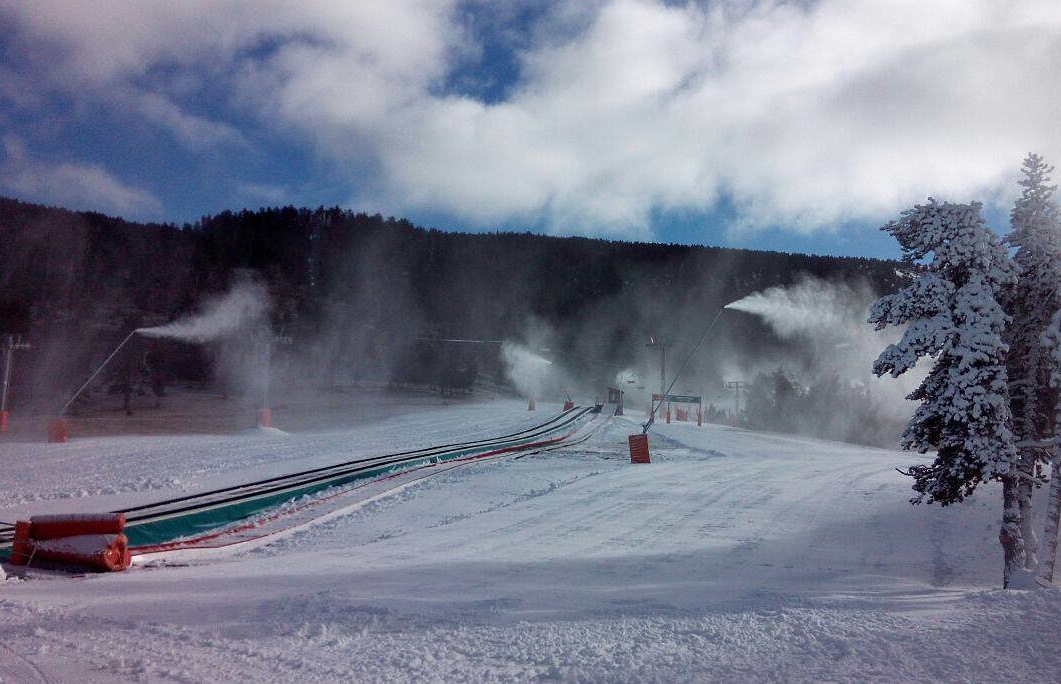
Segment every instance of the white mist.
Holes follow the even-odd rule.
[[[208,301],[198,313],[161,326],[137,329],[138,333],[147,337],[168,338],[194,343],[208,342],[249,330],[264,321],[270,306],[268,293],[263,284],[247,280],[238,283],[227,293],[219,298]]]

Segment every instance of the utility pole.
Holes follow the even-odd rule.
[[[725,384],[726,389],[734,389],[735,406],[734,419],[736,423],[739,423],[739,397],[741,388],[747,385],[746,381],[736,380],[734,381],[727,381]]]
[[[269,393],[271,381],[271,370],[272,340],[267,338],[264,343],[263,348],[263,373],[261,403],[259,414],[259,427],[271,427],[271,409],[269,399]]]
[[[671,388],[675,384],[707,336],[721,316],[725,308],[719,310],[709,323],[677,372],[674,379],[671,383]],[[669,344],[652,336],[647,347],[652,348],[659,346],[661,350],[661,403],[666,400],[669,389],[666,385],[665,365],[666,361],[666,348]],[[651,411],[648,420],[642,427],[642,435],[646,435],[654,421],[654,411]]]
[[[267,333],[261,340],[262,348],[262,363],[263,373],[261,397],[261,402],[258,414],[258,427],[272,427],[272,415],[270,403],[271,376],[272,370],[272,353],[275,344],[290,345],[293,341],[292,337],[288,336],[282,332],[278,334]]]
[[[660,395],[663,396],[666,394],[666,350],[671,344],[653,336],[648,344],[644,345],[648,348],[653,349],[658,348],[660,351]]]
[[[653,349],[658,348],[660,351],[660,379],[661,383],[660,388],[660,408],[666,399],[666,349],[671,344],[654,336],[650,336],[650,342],[646,344],[646,348]],[[655,417],[655,409],[654,402],[650,401],[650,423]]]
[[[22,342],[19,336],[8,334],[4,345],[5,355],[2,388],[0,391],[0,433],[6,433],[8,430],[8,418],[7,403],[14,352],[17,349],[29,349],[31,345]]]

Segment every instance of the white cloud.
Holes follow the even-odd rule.
[[[129,105],[150,121],[169,130],[175,138],[185,146],[194,151],[200,151],[226,144],[247,145],[246,141],[236,128],[228,124],[193,115],[183,110],[172,101],[156,93],[134,93],[129,96]]]
[[[125,184],[99,165],[86,165],[69,162],[62,162],[50,165],[30,157],[21,141],[12,136],[4,136],[3,143],[6,158],[0,164],[0,187],[22,198],[70,208],[114,213],[129,219],[159,219],[162,212],[162,202],[148,191]]]
[[[236,182],[235,187],[239,201],[245,201],[252,205],[259,203],[264,203],[270,206],[281,206],[298,202],[292,198],[292,193],[288,188],[278,185],[262,184],[247,182]]]
[[[386,156],[394,184],[418,205],[439,205],[482,221],[503,218],[507,210],[530,216],[544,211],[554,226],[636,231],[646,223],[649,208],[705,208],[727,191],[741,210],[743,227],[780,223],[805,232],[850,219],[879,220],[928,194],[962,197],[987,194],[1010,179],[1024,153],[1033,149],[1059,159],[1061,146],[1050,121],[1060,102],[1052,83],[1061,60],[1061,13],[1045,3],[1003,14],[1000,3],[936,3],[822,2],[806,10],[786,4],[760,4],[747,13],[730,15],[629,0],[616,0],[604,8],[590,30],[571,43],[527,56],[528,80],[512,99],[499,107],[472,107],[459,100],[436,101],[402,144]],[[490,199],[475,202],[477,191]]]
[[[44,45],[40,67],[56,86],[99,93],[140,82],[157,65],[203,68],[230,88],[230,107],[249,113],[274,130],[307,141],[323,158],[378,172],[371,187],[357,186],[395,213],[421,209],[449,212],[477,225],[516,221],[541,222],[554,229],[645,237],[652,209],[708,209],[725,192],[742,212],[736,228],[778,224],[809,232],[843,220],[884,220],[925,196],[1010,198],[1021,157],[1034,150],[1061,164],[1061,141],[1055,129],[1061,95],[1054,85],[1061,62],[1061,4],[1048,0],[1013,3],[997,0],[823,0],[801,4],[768,1],[670,6],[650,0],[560,1],[521,45],[522,76],[505,101],[493,105],[438,92],[454,61],[476,53],[451,1],[215,3],[207,0],[178,3],[107,2],[72,7],[63,2],[0,2],[7,16],[17,16],[24,43]],[[237,134],[232,127],[177,110],[172,92],[143,92],[144,112],[186,141],[225,141]]]
[[[150,3],[122,0],[72,5],[64,0],[36,0],[32,3],[0,0],[0,14],[19,28],[22,45],[44,86],[139,112],[195,151],[224,142],[244,142],[232,126],[190,113],[177,102],[195,99],[195,91],[166,92],[167,84],[152,81],[153,69],[201,74],[200,79],[220,80],[232,94],[231,109],[247,109],[271,125],[291,126],[315,139],[323,149],[331,149],[330,136],[369,135],[385,114],[407,103],[406,90],[418,92],[446,69],[447,53],[462,37],[446,23],[453,0],[391,0],[385,3],[267,0],[251,3],[218,3],[211,0],[189,0],[178,3]]]

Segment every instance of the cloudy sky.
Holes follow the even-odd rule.
[[[0,193],[27,200],[180,224],[228,208],[323,204],[407,217],[419,224],[457,230],[513,230],[824,253],[894,256],[899,252],[876,227],[928,195],[956,201],[983,200],[992,225],[1003,231],[1022,158],[1032,150],[1061,163],[1061,3],[1056,0],[809,0],[797,1],[515,0],[181,0],[0,0]]]

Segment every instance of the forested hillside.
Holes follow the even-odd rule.
[[[32,344],[17,363],[11,401],[48,404],[74,387],[134,328],[170,321],[231,287],[238,278],[259,280],[269,290],[272,331],[290,341],[281,355],[299,359],[292,377],[304,383],[339,384],[366,380],[467,387],[496,364],[498,340],[514,340],[545,349],[581,373],[609,380],[617,368],[638,363],[649,335],[670,337],[677,351],[692,344],[707,319],[728,302],[765,287],[788,284],[805,275],[889,292],[896,284],[895,264],[884,261],[507,233],[463,234],[421,229],[404,220],[329,208],[310,209],[289,207],[223,213],[183,226],[133,223],[95,213],[75,212],[1,199],[0,208],[0,331],[20,335]],[[168,382],[180,378],[215,379],[219,348],[144,342],[134,353],[154,355],[154,371]],[[725,354],[767,353],[779,343],[752,317],[730,323],[698,365],[707,378],[720,372],[713,360]],[[445,340],[484,340],[463,344]]]

